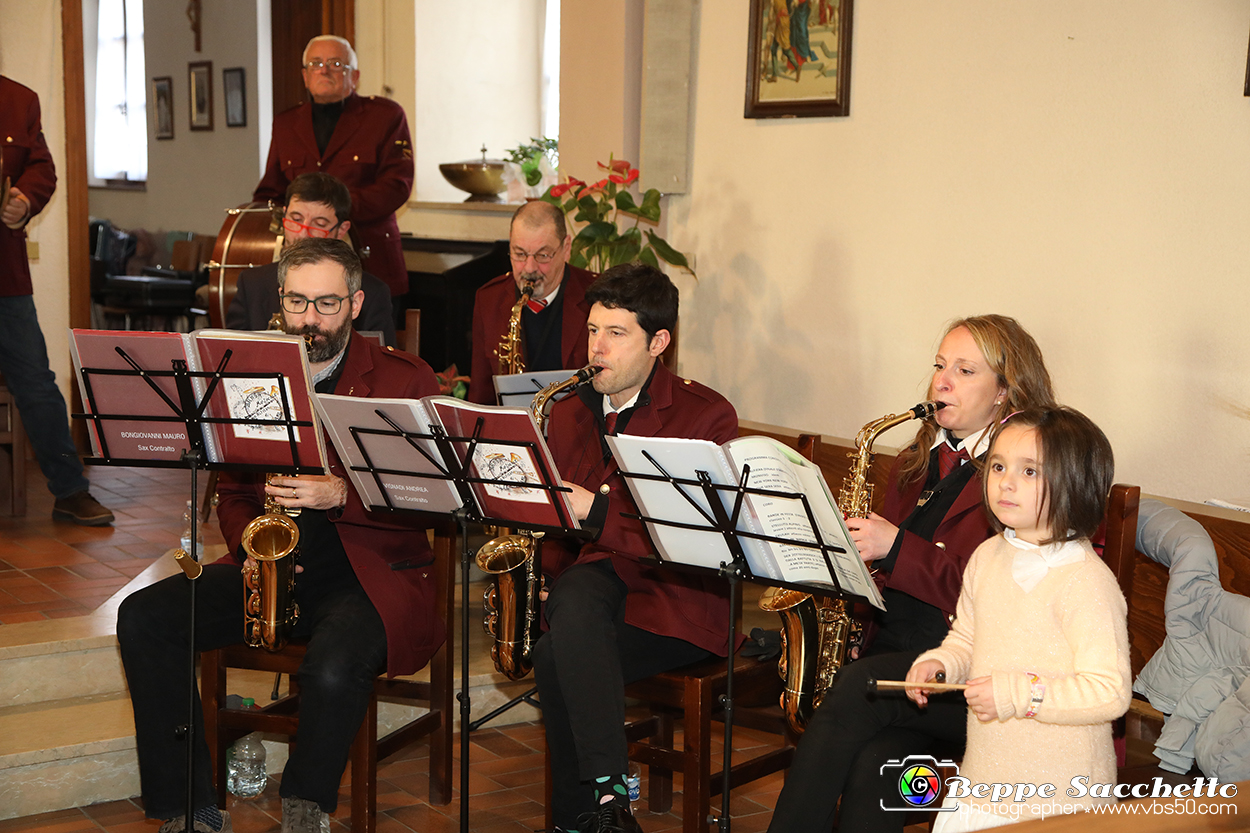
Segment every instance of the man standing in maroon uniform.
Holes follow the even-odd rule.
[[[356,54],[346,39],[325,34],[312,39],[304,50],[302,75],[311,100],[275,116],[266,170],[252,199],[282,201],[289,183],[301,173],[320,171],[335,176],[346,184],[352,196],[352,220],[361,248],[370,250],[364,267],[387,283],[393,296],[407,293],[408,280],[395,213],[411,196],[414,174],[409,128],[402,107],[391,100],[371,96],[366,99],[354,94],[359,76]]]
[[[571,244],[562,210],[544,201],[530,201],[518,208],[511,221],[509,240],[512,271],[491,280],[476,291],[473,313],[471,378],[468,401],[494,405],[496,399],[492,377],[502,372],[496,351],[508,329],[511,312],[525,283],[532,281],[535,287],[528,306],[521,311],[522,349],[526,372],[579,368],[586,359],[586,321],[590,306],[585,300],[585,291],[595,278],[594,273],[566,264]]]
[[[26,224],[45,207],[55,189],[56,177],[52,158],[42,132],[38,94],[6,77],[0,76],[0,179],[0,301],[0,372],[13,396],[32,447],[55,499],[53,518],[91,526],[109,525],[115,516],[87,492],[89,484],[70,434],[66,404],[51,370],[32,295],[33,289],[26,249]]]
[[[548,564],[572,563],[555,578],[544,612],[551,628],[537,642],[532,653],[551,759],[553,821],[557,829],[585,833],[639,833],[626,793],[627,745],[624,729],[625,684],[727,651],[728,598],[723,582],[656,568],[641,560],[655,550],[641,522],[621,515],[638,511],[603,437],[609,434],[705,439],[721,444],[738,435],[734,407],[714,390],[672,374],[658,359],[668,345],[677,320],[678,290],[664,274],[647,265],[632,264],[610,268],[587,289],[590,362],[602,368],[592,383],[553,406],[549,446],[564,483],[571,487],[574,512],[587,529],[599,530],[597,538],[571,554],[551,544],[543,552]]]

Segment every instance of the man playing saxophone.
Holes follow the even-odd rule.
[[[301,693],[299,743],[294,747],[281,779],[283,833],[319,833],[323,820],[336,808],[339,782],[377,674],[404,675],[421,669],[444,640],[444,624],[433,617],[435,586],[426,532],[408,520],[369,512],[354,491],[334,448],[328,447],[328,474],[274,477],[222,474],[218,515],[229,550],[227,556],[206,567],[198,580],[195,648],[203,650],[244,642],[241,534],[248,522],[262,513],[266,494],[285,509],[299,509],[300,562],[294,595],[301,611],[292,636],[308,640],[307,654],[298,673]],[[363,302],[360,262],[347,243],[333,238],[302,240],[284,249],[278,272],[285,331],[310,337],[308,354],[316,392],[348,395],[417,398],[438,392],[434,374],[420,358],[374,345],[351,330]],[[182,831],[186,788],[185,747],[174,731],[186,719],[187,581],[180,574],[132,594],[119,608],[117,632],[133,704],[144,806],[148,816],[166,820],[159,833]],[[197,761],[194,789],[195,829],[201,833],[231,829],[229,817],[218,809],[202,729],[196,727]]]
[[[506,373],[579,368],[585,361],[585,328],[589,306],[583,298],[595,275],[566,263],[572,245],[561,209],[549,203],[534,200],[523,205],[513,214],[509,237],[512,271],[487,282],[476,292],[473,315],[471,379],[468,400],[489,405],[496,402],[492,376]],[[499,353],[515,350],[521,368],[502,363]],[[513,322],[519,343],[500,351]],[[517,308],[525,284],[533,284],[530,300]],[[515,323],[511,319],[515,307],[520,317]]]
[[[986,454],[990,427],[1015,411],[1053,403],[1052,383],[1035,340],[1013,319],[993,314],[957,320],[946,329],[934,360],[927,398],[944,406],[922,422],[913,442],[899,454],[885,490],[883,513],[846,521],[861,556],[876,570],[886,607],[869,625],[860,658],[840,672],[807,725],[768,829],[777,833],[829,833],[841,798],[840,831],[901,832],[910,814],[882,811],[881,800],[898,800],[897,773],[882,775],[881,764],[928,752],[936,738],[963,746],[967,710],[962,697],[931,696],[924,711],[900,694],[867,696],[866,679],[902,679],[918,654],[941,643],[953,617],[964,568],[976,548],[992,532],[982,504],[980,471],[970,462]]]
[[[674,376],[658,359],[669,342],[678,314],[678,292],[667,276],[650,266],[631,264],[609,269],[587,289],[590,364],[602,368],[592,381],[553,406],[549,424],[549,446],[563,481],[571,488],[574,512],[587,528],[599,531],[596,539],[571,552],[549,538],[544,545],[544,568],[557,574],[546,603],[547,632],[536,643],[532,655],[550,753],[553,821],[559,830],[583,833],[635,833],[641,829],[630,813],[625,784],[628,763],[624,721],[624,685],[726,651],[727,590],[723,581],[659,569],[640,560],[655,551],[641,522],[621,515],[638,511],[603,437],[608,434],[705,439],[721,444],[737,436],[737,415],[728,400],[701,384]]]

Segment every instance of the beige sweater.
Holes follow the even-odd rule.
[[[934,658],[945,665],[948,683],[992,675],[998,720],[983,724],[969,711],[966,752],[959,773],[973,783],[1054,783],[1054,799],[1031,799],[1010,815],[1024,818],[1057,812],[1054,804],[1090,806],[1101,799],[1068,796],[1071,779],[1081,775],[1090,783],[1115,783],[1117,770],[1110,723],[1126,711],[1131,697],[1131,676],[1126,624],[1126,604],[1115,578],[1086,540],[1080,542],[1086,554],[1082,561],[1052,568],[1029,593],[1012,580],[1012,561],[1018,549],[999,535],[978,546],[966,569],[952,629],[940,647],[921,655],[916,662]],[[1025,718],[1032,697],[1028,671],[1038,675],[1046,687],[1043,701],[1034,718]],[[988,806],[989,798],[965,800]]]

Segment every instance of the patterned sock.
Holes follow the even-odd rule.
[[[207,825],[215,831],[220,831],[224,824],[224,819],[220,811],[216,805],[211,805],[195,811],[193,815],[193,821],[197,821]]]
[[[628,791],[625,774],[598,777],[594,779],[593,786],[596,803],[602,805],[613,801],[628,809],[629,805]]]

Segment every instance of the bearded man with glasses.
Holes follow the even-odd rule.
[[[492,376],[502,373],[496,350],[507,332],[512,309],[526,283],[532,282],[534,287],[530,302],[521,312],[522,350],[526,372],[580,368],[586,363],[586,324],[590,309],[584,294],[597,275],[567,264],[571,244],[562,210],[544,201],[530,201],[518,208],[512,218],[509,235],[511,272],[491,280],[477,290],[473,310],[471,380],[467,400],[484,404],[495,404],[496,399]]]
[[[412,192],[414,173],[410,133],[402,106],[388,99],[355,94],[359,76],[356,54],[346,39],[324,34],[310,40],[303,53],[302,74],[310,99],[275,116],[266,170],[252,197],[255,201],[280,200],[290,183],[301,173],[322,172],[339,178],[350,191],[357,242],[368,269],[387,284],[393,297],[408,292],[408,279],[395,212],[406,203]]]
[[[322,173],[299,174],[287,189],[284,219],[284,249],[299,240],[325,238],[349,241],[352,201],[347,187],[335,177]],[[226,327],[239,330],[264,330],[280,309],[278,282],[278,262],[243,270],[237,281],[237,291],[227,311]],[[379,278],[365,271],[362,278],[363,302],[360,313],[352,322],[356,331],[381,332],[385,346],[395,347],[396,340],[390,288]]]
[[[328,829],[352,742],[366,713],[374,678],[383,671],[392,676],[413,674],[427,663],[445,638],[445,624],[435,616],[433,554],[420,521],[390,513],[371,513],[357,494],[334,447],[327,442],[328,467],[325,474],[265,478],[263,474],[224,472],[220,478],[218,515],[229,554],[206,567],[196,583],[195,648],[204,650],[242,643],[244,598],[242,533],[248,522],[262,513],[266,495],[288,509],[299,508],[300,553],[294,594],[301,611],[292,636],[309,642],[297,675],[301,697],[299,735],[281,776],[282,833],[319,833]],[[348,244],[335,239],[308,239],[285,248],[279,266],[285,332],[310,336],[309,367],[316,392],[361,397],[421,398],[438,392],[435,376],[423,360],[403,352],[386,350],[351,332],[362,301],[360,262]],[[185,671],[188,636],[186,580],[179,574],[132,593],[118,609],[117,637],[131,696],[144,809],[148,817],[164,821],[157,833],[183,833],[186,802],[185,741],[178,736],[191,692]],[[193,739],[197,755],[193,801],[195,833],[233,833],[229,815],[218,806],[202,727],[197,721]]]

